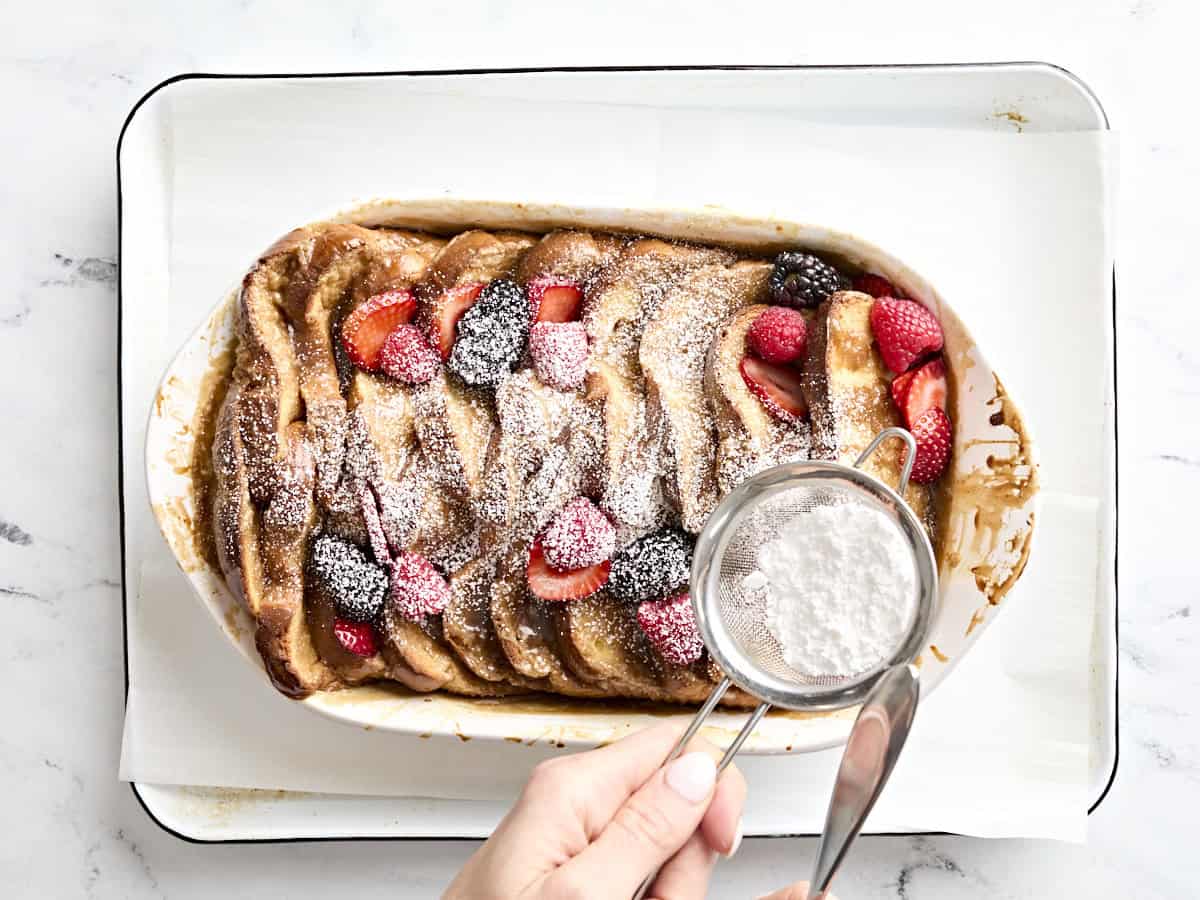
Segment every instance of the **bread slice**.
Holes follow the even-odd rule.
[[[647,321],[651,320],[664,297],[681,278],[700,267],[730,262],[734,256],[727,251],[666,242],[655,238],[633,241],[601,272],[586,294],[583,320],[588,332],[590,352],[587,381],[587,398],[603,405],[605,443],[601,490],[602,507],[623,525],[644,530],[662,524],[664,507],[659,480],[658,441],[650,434],[646,403],[646,386],[639,357],[639,345]]]
[[[487,392],[470,388],[441,369],[434,378],[412,390],[416,414],[418,439],[427,458],[433,465],[432,474],[439,484],[452,491],[477,499],[482,491],[484,464],[494,430],[494,420]],[[473,229],[460,234],[448,242],[436,255],[416,289],[421,308],[419,317],[425,328],[432,330],[441,319],[444,306],[454,288],[512,276],[521,257],[537,241],[533,236],[508,232],[490,233]]]
[[[705,364],[704,389],[716,429],[717,439],[715,472],[718,494],[724,495],[754,473],[778,464],[809,458],[811,430],[807,422],[785,422],[771,415],[758,398],[751,393],[741,373],[740,365],[746,354],[746,335],[754,321],[769,307],[764,304],[754,304],[740,310],[727,319],[710,345]],[[811,321],[816,316],[806,316]]]
[[[728,265],[707,266],[692,272],[672,287],[646,326],[641,343],[639,358],[646,377],[649,407],[656,417],[661,417],[667,454],[673,474],[682,527],[694,533],[700,531],[719,498],[716,471],[716,426],[705,396],[704,383],[705,364],[709,347],[721,326],[735,311],[764,300],[772,264],[758,261],[741,261]]]
[[[851,465],[876,435],[886,428],[904,424],[890,396],[890,375],[875,345],[869,318],[874,299],[865,293],[847,291],[835,293],[821,307],[809,340],[809,355],[804,375],[804,385],[812,421],[813,457]],[[862,469],[895,489],[901,472],[905,449],[902,442],[894,440],[885,442],[864,465]],[[930,490],[926,486],[910,484],[905,500],[924,522],[930,514]]]

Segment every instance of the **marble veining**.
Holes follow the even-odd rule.
[[[1200,168],[1195,165],[1200,123],[1179,103],[1181,87],[1192,82],[1199,8],[1188,0],[1020,0],[986,5],[955,2],[828,4],[768,3],[730,15],[727,4],[692,3],[685,17],[672,4],[618,1],[572,28],[543,4],[394,4],[291,5],[280,0],[233,0],[171,5],[131,0],[117,7],[74,0],[63,8],[20,3],[7,13],[0,54],[9,132],[0,144],[5,218],[0,246],[0,400],[7,415],[0,445],[0,600],[6,631],[0,666],[8,719],[0,734],[0,775],[6,808],[0,819],[0,897],[27,898],[434,896],[475,847],[470,842],[197,847],[159,831],[116,777],[124,699],[117,494],[115,357],[117,252],[114,148],[123,120],[140,97],[165,78],[186,71],[333,71],[541,65],[928,61],[1039,58],[1065,65],[1095,88],[1121,138],[1118,216],[1121,479],[1121,765],[1116,785],[1090,821],[1089,844],[1076,846],[1021,840],[984,841],[945,836],[863,838],[836,882],[841,900],[948,900],[952,898],[1176,898],[1196,896],[1200,875],[1194,828],[1200,803],[1200,617],[1191,614],[1197,594],[1194,510],[1200,507],[1200,352],[1200,305],[1195,300],[1195,240],[1200,231]],[[712,897],[750,897],[808,875],[814,840],[750,840],[714,873]]]

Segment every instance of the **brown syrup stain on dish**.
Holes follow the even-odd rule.
[[[930,644],[929,649],[932,654],[939,662],[944,664],[949,661],[949,657],[944,654],[936,645]]]
[[[1004,120],[1014,125],[1017,133],[1023,133],[1025,125],[1029,124],[1030,119],[1015,108],[1009,108],[1011,109],[998,111],[993,114],[993,118]]]
[[[215,572],[221,572],[211,517],[212,488],[213,476],[211,449],[216,428],[216,420],[228,390],[235,361],[235,352],[231,347],[213,357],[197,391],[198,400],[191,424],[182,427],[192,436],[192,453],[189,467],[192,474],[191,497],[195,516],[191,533],[191,543],[198,558],[202,560]]]
[[[965,632],[965,636],[969,636],[976,627],[985,621],[985,617],[982,609],[980,610],[976,610],[972,615]]]

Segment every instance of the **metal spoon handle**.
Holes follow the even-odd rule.
[[[816,900],[824,898],[841,863],[892,772],[909,733],[919,696],[918,672],[913,665],[897,665],[881,677],[863,703],[847,742],[834,787],[811,881],[810,898]]]

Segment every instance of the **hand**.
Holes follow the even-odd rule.
[[[757,899],[759,900],[809,900],[809,882],[797,882],[789,886]],[[825,900],[838,900],[833,894],[829,893],[825,895]]]
[[[663,900],[685,900],[704,897],[716,854],[732,856],[741,840],[741,817],[746,791],[746,781],[733,765],[716,778],[716,764],[721,751],[703,739],[694,739],[679,758],[663,769],[662,764],[684,728],[665,723],[600,749],[544,762],[537,767],[515,805],[485,844],[474,854],[443,895],[450,900],[492,898],[629,898],[656,867],[663,866],[646,896]]]

